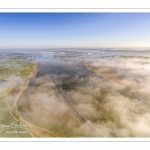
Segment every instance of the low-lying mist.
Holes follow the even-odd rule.
[[[48,59],[48,52],[42,56],[44,61],[41,66],[41,70],[37,76],[31,79],[27,88],[21,95],[18,100],[18,109],[22,116],[29,122],[40,127],[60,135],[57,136],[68,137],[150,137],[150,95],[149,91],[150,87],[150,62],[149,53],[145,55],[141,52],[142,55],[134,55],[125,53],[124,55],[118,54],[117,56],[109,51],[109,56],[106,57],[107,53],[104,52],[103,58],[101,52],[99,55],[88,53],[70,53],[65,55],[65,51],[62,55],[57,52],[57,54],[54,58]],[[55,60],[59,60],[58,59],[62,61],[59,61],[55,65]]]
[[[81,77],[76,75],[70,79],[68,74],[64,74],[54,75],[55,80],[60,87],[65,83],[62,82],[76,83],[73,88],[69,90],[61,89],[67,98],[70,102],[80,113],[100,134],[105,137],[150,137],[150,101],[149,99],[150,95],[149,91],[150,85],[150,59],[140,58],[131,58],[121,57],[119,58],[105,58],[93,60],[87,64],[87,62],[83,64],[85,68],[92,72],[96,76]],[[83,127],[82,131],[85,129]]]

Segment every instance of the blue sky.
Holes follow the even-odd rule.
[[[115,47],[150,47],[150,13],[0,13],[0,48],[36,48],[88,48]]]

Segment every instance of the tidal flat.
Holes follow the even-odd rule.
[[[0,51],[0,120],[0,137],[84,137],[150,137],[150,95],[149,91],[150,87],[150,50],[133,50],[85,49],[48,49],[46,50],[16,50]],[[11,125],[13,122],[16,126]]]

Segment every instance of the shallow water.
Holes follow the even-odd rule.
[[[31,79],[28,87],[21,95],[18,102],[18,109],[25,118],[41,127],[60,134],[63,135],[75,137],[128,137],[150,137],[150,120],[149,122],[150,114],[150,96],[149,92],[150,82],[150,50],[108,50],[100,49],[102,50],[70,49],[52,49],[50,50],[39,50],[13,51],[0,54],[9,57],[30,57],[37,61],[41,68],[41,69],[37,75]]]

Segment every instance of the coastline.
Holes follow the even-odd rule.
[[[26,88],[27,88],[31,78],[35,77],[38,72],[39,72],[41,68],[38,64],[38,63],[34,61],[34,64],[32,72],[31,72],[23,82],[18,82],[20,83],[16,84],[20,86],[16,86],[16,88],[19,87],[19,89],[17,89],[18,93],[16,96],[14,92],[15,97],[13,101],[13,111],[16,115],[20,122],[25,123],[28,129],[27,129],[31,136],[34,137],[60,137],[64,136],[57,133],[50,131],[38,126],[34,125],[33,124],[29,122],[25,119],[24,118],[18,110],[17,106],[17,102],[19,98]]]

